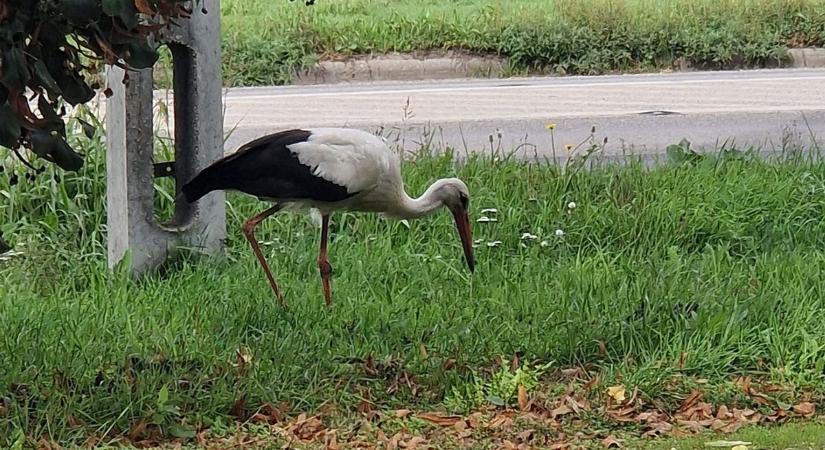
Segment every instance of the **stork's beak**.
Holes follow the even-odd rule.
[[[475,264],[472,244],[472,232],[470,223],[468,213],[465,209],[461,208],[453,211],[453,214],[464,252],[465,257],[469,270],[473,273]]]

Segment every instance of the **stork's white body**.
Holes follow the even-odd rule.
[[[400,207],[404,202],[405,193],[400,168],[401,161],[398,155],[391,150],[383,138],[364,131],[353,129],[317,128],[306,130],[312,132],[308,140],[286,146],[297,156],[300,163],[311,169],[313,175],[346,188],[347,192],[355,195],[347,199],[335,202],[321,202],[309,199],[294,199],[293,202],[318,209],[323,215],[336,210],[349,210],[369,212],[381,212],[388,216],[398,216],[404,212]]]

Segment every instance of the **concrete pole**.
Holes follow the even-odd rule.
[[[123,84],[124,70],[115,67],[108,69],[107,80],[113,95],[108,99],[106,108],[107,162],[108,259],[110,267],[117,265],[129,254],[129,270],[136,275],[157,268],[181,245],[213,255],[222,253],[226,235],[224,193],[218,192],[209,194],[192,207],[182,200],[175,205],[175,214],[170,223],[156,222],[153,205],[155,168],[153,161],[153,82],[152,69],[129,73],[128,84]],[[173,54],[174,76],[175,160],[172,166],[177,190],[196,173],[223,155],[223,124],[221,94],[220,0],[200,0],[190,19],[181,21],[180,26],[157,37],[158,42],[168,45]]]

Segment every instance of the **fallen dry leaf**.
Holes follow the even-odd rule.
[[[459,433],[460,433],[464,432],[467,428],[467,422],[463,420],[459,421],[457,421],[453,426],[454,429]]]
[[[764,417],[763,420],[770,423],[781,423],[788,420],[788,413],[784,410],[780,409],[776,411],[775,410],[774,414]]]
[[[440,426],[454,426],[458,421],[462,421],[462,418],[459,416],[450,415],[446,416],[435,413],[424,413],[422,414],[417,414],[416,417],[418,418]]]
[[[513,420],[509,417],[503,414],[500,414],[493,418],[489,423],[488,427],[492,429],[503,427],[508,427],[512,424]]]
[[[241,395],[241,396],[233,405],[229,413],[234,418],[239,421],[244,421],[246,418],[246,414],[245,410],[246,400],[245,395]]]
[[[467,419],[467,423],[469,427],[473,429],[477,429],[481,427],[482,422],[484,418],[483,413],[477,412],[470,415]]]
[[[718,409],[715,417],[718,419],[727,419],[733,416],[727,406],[723,405],[721,405]]]
[[[522,443],[528,443],[532,441],[534,437],[535,433],[535,429],[528,429],[517,434],[517,436],[518,440]]]
[[[39,442],[38,443],[38,450],[58,450],[62,448],[57,444],[47,440],[45,438],[41,438]]]
[[[400,409],[395,411],[395,417],[401,419],[403,419],[407,417],[411,414],[411,410],[407,409]]]
[[[147,426],[147,423],[145,419],[141,419],[141,420],[134,424],[130,429],[127,436],[130,441],[134,442],[138,440],[143,434]]]
[[[267,417],[267,422],[272,425],[281,422],[285,419],[285,411],[288,407],[282,404],[281,407],[276,407],[269,403],[265,403],[260,407],[259,413]]]
[[[702,398],[704,394],[702,391],[694,390],[682,403],[680,407],[680,411],[686,411],[692,407]]]
[[[815,414],[816,410],[815,404],[808,402],[803,402],[793,406],[793,412],[797,414],[807,418],[811,417]]]
[[[610,435],[601,441],[601,445],[606,448],[622,448],[622,446],[619,440],[614,437],[613,435]]]
[[[411,439],[405,443],[405,448],[409,450],[415,450],[419,447],[418,446],[425,443],[426,439],[420,436],[416,436]]]
[[[387,450],[394,450],[398,448],[399,447],[399,443],[403,437],[403,433],[399,432],[400,433],[397,433],[389,439],[386,446]]]
[[[359,403],[357,407],[357,411],[362,414],[368,414],[374,411],[373,403],[366,399],[362,399]]]
[[[656,437],[664,435],[669,433],[673,430],[673,426],[670,423],[663,421],[657,422],[646,427],[646,431],[641,435],[644,437]]]
[[[526,389],[523,384],[519,384],[518,389],[518,403],[520,410],[524,411],[528,411],[528,398]]]
[[[631,415],[637,411],[632,407],[626,407],[621,409],[608,410],[607,415],[614,420],[624,423],[635,422],[639,419],[635,418]]]
[[[608,387],[607,391],[608,395],[616,401],[616,402],[621,403],[625,400],[626,389],[623,385],[614,386]]]
[[[555,419],[558,417],[569,414],[573,412],[572,408],[566,405],[562,405],[550,411],[551,418]]]
[[[320,436],[324,435],[324,425],[318,417],[307,417],[306,414],[300,414],[298,418],[287,426],[287,431],[289,432],[302,441],[312,441],[317,440]]]

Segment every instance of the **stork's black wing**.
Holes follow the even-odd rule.
[[[313,174],[314,168],[301,163],[298,158],[287,146],[307,141],[312,132],[298,129],[284,131],[261,137],[244,145],[235,153],[218,160],[203,170],[182,188],[186,200],[191,204],[213,190],[237,190],[260,198],[283,199],[306,199],[328,202],[341,201],[353,195],[345,187]]]

